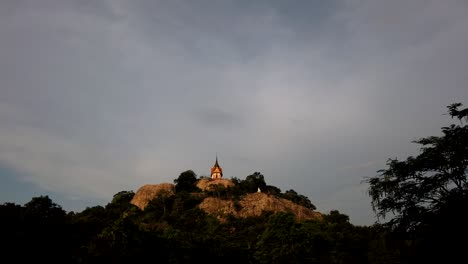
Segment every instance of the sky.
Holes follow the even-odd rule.
[[[225,177],[244,178],[254,172],[262,172],[267,183],[284,191],[292,189],[307,196],[321,213],[337,210],[348,215],[353,224],[368,225],[376,222],[364,179],[377,175],[389,158],[403,158],[418,154],[419,148],[411,140],[440,134],[440,128],[453,122],[446,114],[446,106],[455,102],[468,103],[468,2],[464,0],[370,0],[290,1],[146,0],[1,0],[0,5],[0,203],[9,202],[23,204],[40,195],[48,195],[67,211],[80,211],[84,208],[108,203],[117,192],[124,190],[138,191],[139,186],[173,181],[181,172],[191,169],[199,176],[208,175],[217,155]]]

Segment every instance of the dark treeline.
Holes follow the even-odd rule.
[[[113,200],[106,205],[87,208],[81,212],[66,212],[47,196],[34,197],[31,201],[23,205],[8,203],[0,205],[1,254],[2,262],[6,261],[22,263],[27,261],[61,263],[137,263],[141,261],[156,263],[457,263],[456,259],[463,259],[467,244],[465,240],[468,230],[465,220],[468,197],[467,170],[468,162],[468,144],[467,109],[459,110],[460,104],[449,105],[449,115],[458,119],[456,123],[442,129],[442,136],[423,138],[415,142],[422,145],[420,155],[401,161],[390,158],[386,169],[380,171],[378,176],[367,179],[373,208],[383,223],[369,226],[356,226],[350,223],[348,216],[336,211],[324,215],[323,220],[296,221],[293,214],[266,212],[257,217],[240,218],[228,217],[226,221],[221,221],[196,207],[204,197],[209,196],[235,200],[259,189],[263,192],[293,201],[311,209],[316,209],[308,198],[291,190],[282,192],[279,188],[265,184],[263,175],[255,173],[242,180],[233,177],[234,187],[226,189],[220,188],[197,195],[196,176],[192,171],[186,171],[175,180],[176,194],[172,196],[159,196],[152,200],[144,211],[129,203],[135,194],[131,191],[122,191],[114,195]]]
[[[385,245],[383,228],[379,226],[359,227],[350,224],[348,216],[333,211],[325,216],[323,221],[309,221],[297,222],[293,214],[283,213],[265,213],[259,217],[241,218],[230,218],[224,223],[196,208],[201,199],[181,190],[171,197],[161,197],[155,199],[142,211],[129,203],[134,194],[130,191],[122,191],[115,195],[112,201],[104,207],[98,206],[88,208],[79,213],[67,213],[46,196],[36,197],[23,206],[7,203],[0,206],[2,239],[5,243],[2,256],[7,260],[9,255],[19,262],[31,259],[67,263],[130,263],[147,260],[157,263],[212,263],[216,262],[229,263],[381,263],[381,259],[392,259],[396,253],[396,249],[389,248]]]

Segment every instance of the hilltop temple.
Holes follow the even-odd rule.
[[[214,179],[221,179],[223,175],[222,169],[219,165],[218,163],[217,156],[216,157],[216,161],[214,165],[211,169],[211,178]]]

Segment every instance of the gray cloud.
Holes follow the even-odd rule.
[[[228,112],[222,109],[214,108],[204,108],[195,110],[194,114],[194,118],[198,119],[202,125],[212,126],[210,127],[217,126],[238,127],[242,119],[234,113]]]
[[[449,121],[443,115],[445,106],[453,102],[467,102],[468,21],[465,1],[287,1],[187,1],[1,1],[0,7],[0,163],[19,172],[15,177],[46,191],[53,190],[73,198],[104,200],[123,189],[137,189],[141,184],[173,180],[183,170],[192,169],[199,174],[207,174],[217,151],[227,176],[243,177],[260,170],[270,184],[304,193],[323,211],[337,209],[350,215],[353,222],[363,224],[373,223],[369,199],[361,182],[364,176],[371,176],[384,165],[387,158],[417,154],[417,147],[408,143],[415,138],[435,134]]]

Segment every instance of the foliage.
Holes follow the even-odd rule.
[[[457,118],[459,122],[442,128],[442,135],[422,138],[413,142],[421,145],[420,154],[415,157],[410,156],[405,160],[389,159],[387,163],[388,168],[379,171],[380,174],[367,180],[370,185],[369,192],[372,199],[372,205],[378,216],[384,217],[390,214],[394,217],[386,225],[392,229],[391,236],[406,242],[397,246],[400,250],[403,259],[407,259],[409,263],[414,262],[453,262],[462,257],[467,244],[466,242],[459,242],[452,236],[466,237],[468,233],[468,227],[463,216],[468,202],[468,183],[467,179],[468,153],[468,109],[458,110],[463,105],[458,103],[448,106],[448,114],[453,118]]]
[[[135,194],[133,191],[121,191],[119,192],[113,196],[113,198],[111,202],[111,204],[127,204],[131,201]]]
[[[315,263],[339,263],[332,261],[336,250],[333,243],[340,245],[341,235],[334,240],[329,230],[330,226],[320,222],[296,222],[293,216],[285,213],[275,214],[269,212],[257,217],[239,218],[229,217],[223,223],[196,207],[207,194],[190,192],[194,173],[182,173],[176,182],[181,188],[172,196],[159,195],[142,211],[129,203],[135,194],[131,191],[121,191],[114,195],[112,201],[104,206],[89,207],[81,212],[67,214],[48,197],[36,197],[24,206],[7,203],[0,206],[0,216],[3,226],[16,227],[3,230],[4,238],[9,240],[12,248],[19,248],[33,252],[42,260],[64,260],[68,263],[124,263],[150,260],[165,263],[198,263],[202,262],[243,263]],[[255,173],[242,180],[238,180],[233,188],[221,188],[212,194],[224,197],[231,195],[236,190],[240,193],[255,191],[259,188],[277,196],[281,194],[278,188],[266,185],[262,174]],[[358,248],[358,256],[366,255],[367,247]],[[40,244],[37,238],[49,237],[49,242]],[[47,258],[51,254],[50,247],[53,248],[57,258]],[[354,233],[352,225],[346,222],[350,227],[346,232]],[[362,244],[367,245],[368,240],[363,240]],[[347,251],[346,246],[339,250]],[[287,194],[296,193],[291,191]]]
[[[48,214],[55,215],[60,208],[48,198],[43,197],[33,198],[27,207],[8,203],[0,205],[0,215],[3,239],[9,240],[8,254],[4,256],[24,256],[14,249],[26,250],[34,253],[37,260],[52,260],[56,262],[64,261],[68,263],[123,263],[145,261],[168,263],[211,263],[215,262],[230,263],[369,263],[366,257],[374,247],[378,252],[371,254],[379,261],[381,252],[394,252],[374,241],[381,241],[381,237],[369,235],[373,229],[356,227],[349,223],[349,218],[336,211],[324,216],[324,221],[297,222],[291,214],[284,213],[274,214],[270,212],[257,217],[241,218],[228,218],[226,222],[221,222],[196,207],[198,197],[186,192],[178,192],[175,196],[152,200],[143,212],[128,205],[131,192],[124,191],[116,194],[111,202],[105,206],[90,207],[78,213],[58,214],[61,222],[48,217],[36,222],[36,215]],[[47,221],[52,221],[54,225],[49,225]],[[27,259],[18,258],[22,261]]]
[[[41,196],[39,197],[35,197],[29,202],[25,204],[25,214],[27,218],[37,223],[50,223],[63,221],[63,219],[65,216],[65,211],[59,205],[55,203],[47,196]]]
[[[317,238],[311,234],[314,232],[304,232],[305,226],[295,222],[294,215],[286,213],[279,213],[271,216],[266,224],[266,228],[258,241],[255,256],[259,263],[312,263],[317,260],[313,245],[313,240]]]
[[[174,180],[176,193],[177,192],[182,192],[180,191],[190,192],[199,191],[199,190],[196,186],[197,178],[196,174],[191,170],[187,170],[187,171],[181,173],[178,178]]]
[[[394,218],[389,223],[392,227],[412,231],[429,223],[428,219],[432,218],[454,206],[460,208],[465,205],[468,200],[467,168],[468,164],[468,127],[466,123],[468,116],[467,109],[457,110],[461,103],[448,106],[450,116],[458,118],[462,125],[454,124],[442,128],[442,136],[433,136],[419,139],[413,142],[421,145],[421,153],[415,157],[410,156],[405,160],[390,159],[387,163],[388,168],[379,171],[380,175],[367,179],[370,185],[369,192],[372,199],[372,205],[379,217],[384,217],[390,213],[394,214]]]
[[[242,184],[244,189],[249,193],[257,192],[258,188],[259,189],[263,192],[266,188],[266,184],[264,178],[264,176],[259,172],[255,172],[251,175],[247,176],[245,180],[240,184]]]
[[[275,186],[269,185],[267,185],[264,191],[269,194],[276,195],[276,196],[280,196],[281,194],[281,189]]]
[[[282,198],[287,199],[295,203],[303,206],[309,209],[314,210],[316,209],[315,205],[312,204],[308,197],[305,196],[297,193],[296,191],[292,190],[288,190],[283,194],[278,195]]]
[[[274,186],[266,184],[264,177],[260,172],[256,172],[246,177],[245,181],[237,178],[231,178],[231,180],[234,184],[234,187],[229,188],[226,190],[217,190],[218,197],[223,195],[228,198],[235,198],[244,195],[248,193],[253,193],[258,191],[258,188],[262,192],[282,198],[289,200],[297,204],[305,207],[312,210],[316,210],[316,208],[309,199],[309,198],[303,195],[299,194],[293,190],[289,190],[282,194],[280,189]]]

